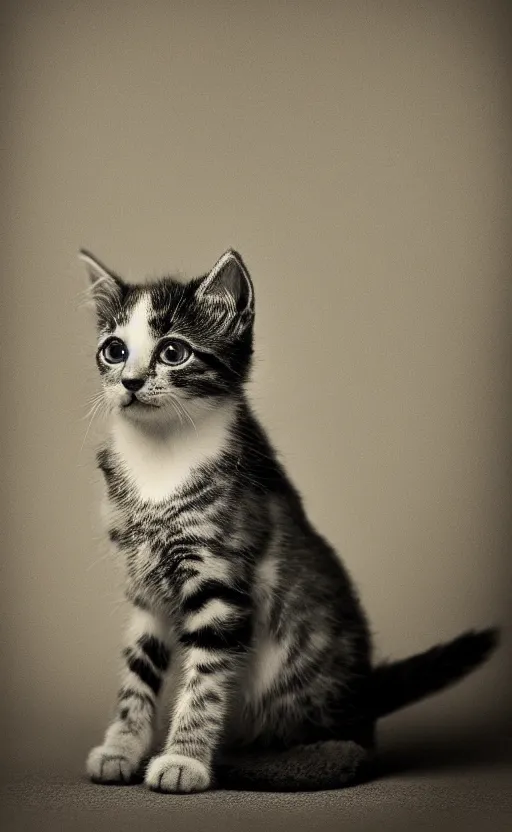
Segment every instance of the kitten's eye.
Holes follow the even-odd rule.
[[[119,339],[113,339],[104,346],[102,351],[104,359],[111,364],[117,364],[126,361],[128,354],[127,346]]]
[[[166,364],[175,366],[183,363],[188,359],[192,352],[192,350],[188,344],[183,341],[176,339],[167,342],[160,352],[159,357],[160,361]]]

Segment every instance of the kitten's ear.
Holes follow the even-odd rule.
[[[196,297],[201,300],[209,300],[227,305],[231,312],[235,314],[254,311],[254,290],[249,273],[239,253],[231,248],[221,256],[212,269],[201,281],[196,292]]]
[[[80,260],[85,264],[89,280],[89,285],[86,291],[87,299],[95,308],[99,316],[105,318],[113,315],[114,311],[121,303],[128,287],[118,276],[108,269],[95,257],[85,249],[81,249],[78,255]]]

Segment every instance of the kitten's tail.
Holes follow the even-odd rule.
[[[499,631],[496,627],[480,631],[469,631],[448,642],[433,647],[424,652],[402,660],[377,665],[370,676],[364,709],[370,718],[378,719],[416,702],[449,686],[468,675],[488,658],[499,642]]]

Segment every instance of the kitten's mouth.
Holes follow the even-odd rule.
[[[148,408],[156,408],[159,406],[149,403],[145,402],[141,400],[137,397],[135,393],[132,393],[130,399],[127,403],[122,405],[122,409],[128,408],[134,405],[137,407]]]

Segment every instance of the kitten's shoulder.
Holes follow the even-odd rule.
[[[293,499],[294,503],[300,500],[299,496],[289,479],[277,452],[261,422],[248,403],[244,402],[238,413],[237,434],[241,444],[242,452],[238,462],[239,467],[245,470],[253,484],[260,490],[266,493],[281,494]]]

